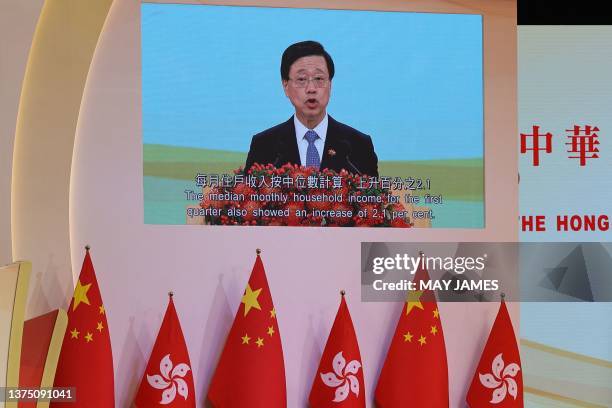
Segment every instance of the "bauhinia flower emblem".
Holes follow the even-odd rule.
[[[361,363],[357,360],[353,360],[346,364],[346,360],[340,351],[334,358],[332,363],[334,372],[320,373],[321,379],[326,385],[335,389],[335,397],[332,402],[343,402],[349,395],[349,387],[351,392],[358,396],[360,388],[359,381],[356,375],[358,371],[361,367]]]
[[[494,359],[492,363],[492,373],[483,374],[479,373],[480,382],[487,388],[494,389],[490,403],[495,404],[502,402],[509,393],[515,400],[518,392],[518,386],[514,378],[520,370],[519,364],[513,363],[510,364],[504,368],[505,364],[502,357],[502,353],[499,353]]]
[[[188,373],[190,369],[189,365],[182,363],[173,368],[173,364],[170,358],[170,354],[165,355],[160,362],[160,371],[161,375],[157,374],[152,376],[147,374],[147,382],[154,388],[163,390],[160,404],[169,404],[175,399],[177,392],[186,400],[188,397],[188,388],[187,384],[183,378]]]

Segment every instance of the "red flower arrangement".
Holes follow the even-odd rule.
[[[246,174],[241,168],[234,171],[234,175],[241,175],[243,182],[224,187],[216,186],[206,192],[200,206],[205,209],[212,208],[222,210],[220,216],[206,216],[206,222],[215,225],[255,225],[330,226],[386,227],[407,228],[413,225],[407,218],[391,216],[405,209],[400,203],[388,203],[389,189],[368,185],[369,176],[363,175],[355,175],[343,170],[339,173],[328,169],[320,170],[288,164],[278,168],[270,164],[263,166],[256,163]]]

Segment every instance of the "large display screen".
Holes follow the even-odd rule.
[[[142,94],[144,218],[146,224],[177,224],[472,228],[484,228],[483,45],[481,15],[226,6],[142,3]],[[284,78],[280,67],[285,52],[288,69]],[[332,62],[312,48],[312,44],[325,50]],[[306,137],[314,131],[314,141]]]

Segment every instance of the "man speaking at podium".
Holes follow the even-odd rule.
[[[327,114],[326,108],[329,101],[334,73],[334,64],[331,57],[320,43],[313,41],[303,41],[289,46],[282,55],[280,71],[284,92],[295,108],[295,114],[287,121],[253,136],[245,166],[247,172],[255,163],[272,165],[279,167],[286,163],[298,164],[319,169],[331,169],[338,172],[343,169],[354,174],[364,174],[378,177],[377,157],[370,136],[337,121]]]

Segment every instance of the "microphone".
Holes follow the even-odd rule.
[[[340,141],[340,144],[342,152],[345,155],[345,159],[351,168],[351,170],[359,175],[362,175],[362,173],[359,169],[350,159],[351,150],[351,145],[346,139]]]
[[[275,149],[276,155],[273,164],[274,167],[278,167],[281,164],[284,151],[286,150],[284,141],[280,138],[278,138],[277,143]]]

